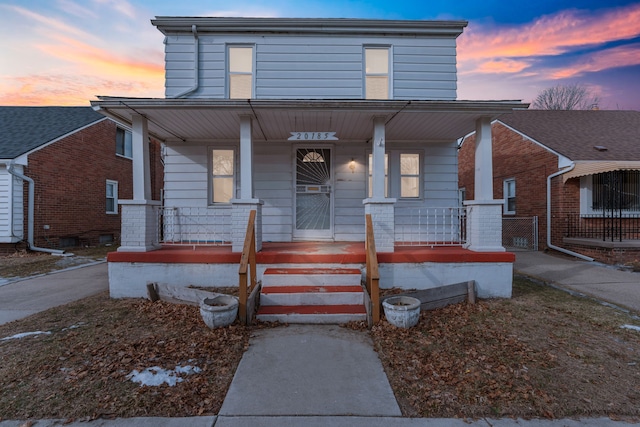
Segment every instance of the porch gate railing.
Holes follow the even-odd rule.
[[[457,246],[466,243],[466,207],[433,207],[431,208],[414,208],[410,209],[396,208],[395,213],[395,240],[397,245],[412,246]]]
[[[532,217],[503,217],[502,222],[502,243],[506,250],[526,250],[537,251],[539,246],[538,217],[533,215]]]
[[[620,212],[613,212],[609,211],[605,213],[581,215],[582,214],[568,214],[566,220],[566,237],[573,238],[579,238],[596,239],[604,241],[619,242],[626,240],[640,240],[640,214],[628,214]]]
[[[231,246],[231,217],[227,208],[192,207],[159,207],[158,212],[158,241],[163,244],[188,245]]]

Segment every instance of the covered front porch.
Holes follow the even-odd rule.
[[[250,212],[255,211],[255,243],[261,272],[269,265],[317,263],[363,269],[366,214],[371,217],[380,266],[380,286],[423,289],[461,281],[476,280],[480,297],[510,297],[513,256],[504,252],[501,241],[501,200],[493,200],[492,175],[491,120],[523,105],[519,102],[449,101],[309,101],[269,100],[133,99],[107,98],[92,103],[97,110],[132,128],[134,175],[134,200],[122,200],[122,244],[118,252],[109,256],[111,293],[113,297],[145,296],[148,281],[203,286],[228,286],[237,283],[237,270]],[[471,131],[476,131],[476,199],[460,206],[457,184],[457,140]],[[147,143],[149,136],[162,140],[166,148],[164,201],[150,201]],[[219,153],[227,157],[222,168],[214,160]]]

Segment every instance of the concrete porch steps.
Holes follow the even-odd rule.
[[[364,294],[361,284],[361,273],[359,269],[347,268],[268,268],[263,275],[259,309],[256,318],[261,321],[277,321],[285,323],[345,323],[351,321],[366,320],[366,311],[364,305]]]

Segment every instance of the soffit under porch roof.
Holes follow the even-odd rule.
[[[517,101],[395,101],[337,100],[333,101],[301,100],[228,100],[196,99],[154,99],[101,97],[99,101],[90,101],[95,110],[129,127],[135,114],[147,117],[149,134],[160,141],[189,141],[238,140],[240,136],[240,118],[247,115],[253,117],[252,139],[257,142],[283,141],[288,139],[292,132],[334,132],[339,141],[369,141],[373,133],[373,119],[384,116],[386,139],[391,142],[412,141],[454,141],[475,130],[476,119],[484,117],[492,120],[515,109],[527,108],[528,104]]]

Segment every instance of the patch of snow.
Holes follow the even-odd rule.
[[[178,374],[188,374],[186,375],[202,372],[200,367],[187,365],[186,367],[178,366],[173,370],[166,370],[156,366],[144,369],[143,371],[134,370],[129,374],[126,377],[134,382],[140,383],[141,386],[159,386],[165,383],[172,387],[184,380]]]
[[[79,328],[86,325],[86,322],[79,322],[78,324],[72,325],[68,327],[62,329],[62,331],[65,331],[73,329]]]
[[[634,330],[639,331],[640,331],[640,326],[631,325],[627,324],[623,325],[622,324],[621,328]]]
[[[14,339],[20,339],[24,337],[43,334],[49,335],[52,333],[48,331],[46,332],[40,331],[36,331],[34,332],[29,332],[21,333],[11,336],[3,338],[0,339],[0,341],[2,341]]]

